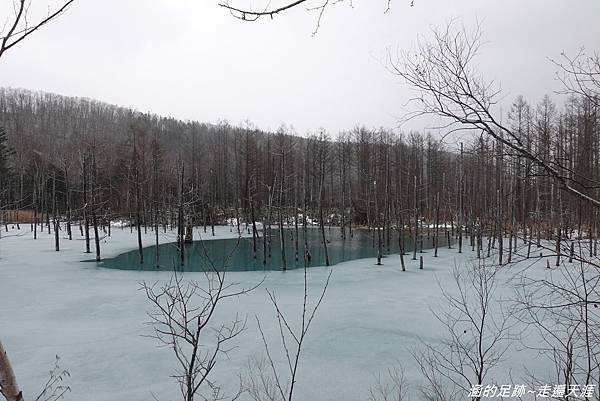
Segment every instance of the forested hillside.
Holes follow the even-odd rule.
[[[560,227],[567,236],[575,229],[597,232],[596,211],[582,205],[581,200],[561,191],[552,177],[528,159],[514,155],[487,135],[464,136],[461,143],[450,135],[443,140],[435,136],[360,127],[341,133],[315,132],[303,137],[283,126],[273,133],[223,123],[218,125],[176,120],[90,100],[22,90],[0,89],[0,123],[6,133],[2,151],[2,218],[7,224],[22,221],[25,216],[60,231],[61,220],[66,221],[65,231],[69,236],[74,224],[105,227],[112,220],[125,220],[141,227],[164,226],[209,225],[235,221],[247,229],[257,222],[280,226],[306,223],[299,215],[322,225],[340,225],[340,235],[350,235],[354,226],[377,228],[379,241],[386,244],[398,237],[398,227],[409,229],[405,235],[415,235],[427,223],[438,234],[443,221],[452,235],[465,225],[472,239],[483,234],[514,233],[518,230],[538,238],[556,235],[551,227]],[[559,107],[547,95],[533,106],[519,96],[510,109],[507,125],[518,135],[527,151],[546,161],[564,166],[579,191],[598,197],[600,126],[600,113],[591,101],[573,96]]]

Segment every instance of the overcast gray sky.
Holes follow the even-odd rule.
[[[0,85],[48,91],[66,95],[88,97],[176,118],[214,122],[224,118],[235,125],[247,119],[262,129],[275,129],[282,123],[293,125],[300,134],[323,127],[333,133],[361,124],[371,127],[396,127],[410,92],[382,65],[388,47],[410,49],[418,34],[426,34],[430,26],[443,24],[451,18],[460,18],[467,26],[481,19],[487,45],[481,50],[480,69],[485,76],[501,82],[508,103],[520,93],[535,103],[542,95],[560,88],[554,77],[555,68],[546,60],[548,56],[558,57],[562,50],[574,53],[580,46],[600,50],[600,0],[463,0],[416,0],[413,8],[408,0],[393,0],[391,11],[384,15],[386,0],[354,0],[352,9],[345,3],[328,7],[317,35],[312,36],[317,16],[300,7],[271,20],[266,18],[253,23],[236,20],[216,4],[218,0],[77,0],[65,15],[5,55],[0,63]],[[248,0],[230,0],[231,4],[248,5]],[[422,121],[403,128],[418,128]],[[256,7],[266,0],[252,0]],[[273,6],[285,2],[272,0]]]

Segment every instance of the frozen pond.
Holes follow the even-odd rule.
[[[61,357],[61,365],[70,372],[69,384],[73,390],[65,400],[92,401],[174,399],[180,391],[172,376],[177,363],[170,349],[158,347],[156,341],[147,336],[153,332],[147,323],[150,306],[143,292],[139,291],[141,281],[164,282],[172,276],[166,269],[154,272],[149,258],[147,271],[96,268],[96,263],[80,263],[92,255],[84,253],[85,245],[83,238],[77,234],[72,241],[62,239],[60,252],[54,251],[54,236],[41,231],[35,241],[30,232],[13,230],[0,241],[0,336],[13,361],[16,374],[25,394],[38,394],[57,354]],[[423,378],[410,352],[423,343],[440,344],[446,333],[430,312],[444,306],[440,297],[440,283],[448,283],[452,289],[452,266],[466,264],[475,255],[467,246],[462,253],[440,246],[439,257],[434,259],[432,250],[423,252],[424,270],[408,254],[406,258],[406,272],[401,272],[399,257],[391,254],[377,267],[375,257],[340,263],[335,267],[328,290],[305,344],[297,384],[297,400],[339,401],[365,401],[377,375],[400,363],[406,370],[407,378],[414,391]],[[264,349],[256,320],[260,320],[267,340],[274,345],[273,354],[279,368],[285,370],[286,360],[279,344],[280,334],[275,313],[265,290],[276,291],[280,306],[294,325],[300,324],[300,307],[304,298],[302,270],[272,271],[265,275],[262,271],[232,272],[228,274],[228,282],[247,288],[263,282],[260,289],[221,304],[214,321],[215,327],[238,316],[248,317],[248,328],[235,342],[235,349],[226,357],[220,358],[213,373],[213,379],[231,394],[237,389],[239,375],[247,374],[248,359],[264,356]],[[512,372],[516,384],[521,382],[519,366],[550,375],[547,361],[536,359],[536,353],[511,350],[495,378],[500,381],[508,381],[501,372]],[[102,239],[102,253],[107,259],[136,249],[137,233],[124,229],[114,229],[111,236]],[[331,270],[315,266],[308,273],[309,302],[314,302]],[[195,238],[206,237],[206,244],[234,236],[229,227],[216,227],[216,236],[195,231]],[[543,259],[532,269],[536,275],[548,271]],[[159,235],[162,243],[173,242],[176,236],[170,232]],[[513,290],[507,284],[499,288],[503,298],[509,298]],[[185,274],[185,280],[206,280],[202,273]],[[153,233],[149,230],[142,237],[144,245],[153,243]],[[502,281],[510,279],[515,272],[511,269],[502,269]],[[331,229],[333,243],[340,231]]]

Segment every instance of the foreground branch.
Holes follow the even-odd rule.
[[[48,23],[61,15],[75,0],[70,0],[66,1],[56,9],[47,13],[46,17],[35,23],[31,24],[28,18],[28,13],[31,2],[26,0],[14,0],[13,5],[15,12],[13,21],[7,24],[10,27],[4,36],[0,36],[0,58],[3,56],[4,52],[14,47],[30,35]]]
[[[500,86],[481,77],[473,65],[482,44],[482,33],[480,24],[470,31],[463,26],[457,27],[452,20],[443,28],[432,28],[432,40],[419,42],[416,51],[406,52],[394,59],[390,57],[391,71],[403,79],[413,90],[416,95],[409,101],[417,104],[417,110],[406,115],[406,120],[426,115],[434,115],[443,118],[446,123],[439,128],[447,129],[450,133],[459,130],[473,130],[485,133],[539,167],[558,184],[561,189],[589,203],[595,207],[600,209],[600,200],[577,189],[579,181],[570,176],[568,167],[562,160],[545,158],[528,149],[519,133],[512,130],[495,117],[492,109],[499,102],[501,94]]]
[[[308,0],[297,0],[278,7],[270,8],[268,4],[263,10],[254,10],[250,8],[247,8],[232,6],[228,0],[218,5],[226,9],[236,18],[245,21],[255,21],[262,17],[266,16],[272,18],[279,14],[304,4],[304,3],[308,3]],[[313,6],[308,6],[305,10],[317,12],[318,16],[315,29],[313,33],[314,35],[318,31],[324,12],[328,6],[344,2],[347,0],[321,0],[320,4]],[[389,11],[391,0],[386,0],[386,13]],[[411,0],[410,6],[413,6],[415,0]],[[352,7],[352,0],[348,0],[351,7]]]

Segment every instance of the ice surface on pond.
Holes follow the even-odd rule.
[[[142,280],[150,282],[168,280],[171,274],[166,271],[133,271],[99,268],[93,263],[81,263],[91,254],[84,254],[84,241],[78,236],[72,241],[61,239],[61,252],[54,252],[54,236],[41,232],[35,241],[29,233],[23,236],[3,237],[0,242],[0,336],[12,359],[19,383],[28,397],[36,394],[43,385],[56,355],[60,355],[62,366],[71,372],[70,384],[73,390],[65,400],[98,401],[159,399],[172,400],[179,398],[179,389],[171,377],[175,363],[170,349],[158,348],[155,340],[145,337],[152,330],[145,324],[150,306],[139,288]],[[328,291],[305,343],[298,376],[296,399],[314,401],[366,401],[376,376],[398,362],[404,365],[409,380],[415,384],[423,379],[410,353],[422,341],[440,345],[443,333],[429,308],[441,308],[439,285],[451,281],[451,268],[473,255],[469,250],[459,255],[455,247],[451,250],[440,248],[439,258],[434,258],[431,251],[424,253],[425,270],[418,270],[419,262],[406,257],[407,271],[401,272],[398,254],[385,258],[382,266],[376,266],[374,257],[340,263],[334,270]],[[263,350],[255,318],[260,319],[267,339],[276,345],[279,337],[275,313],[264,289],[275,290],[281,307],[297,325],[302,296],[302,270],[261,272],[229,272],[226,280],[248,286],[265,280],[260,288],[246,296],[229,300],[221,305],[214,322],[229,321],[237,313],[248,318],[248,329],[235,340],[236,349],[218,361],[212,378],[230,392],[238,385],[238,374],[245,372],[249,357],[260,356]],[[114,229],[111,236],[102,240],[102,255],[109,257],[136,249],[136,231]],[[520,350],[510,352],[511,373],[517,378],[520,365],[549,372],[553,367],[544,362],[535,366],[535,354]],[[315,267],[308,270],[309,297],[318,294],[329,272],[327,268]],[[217,227],[215,238],[230,238],[236,235],[227,227]],[[192,272],[183,274],[185,279],[203,280],[204,274]],[[153,233],[149,231],[143,238],[145,246],[154,242]],[[284,369],[284,357],[274,347],[274,356]],[[161,243],[174,242],[174,235],[160,235]],[[505,366],[499,368],[498,381],[510,372]],[[502,290],[509,294],[511,289],[503,285]]]

